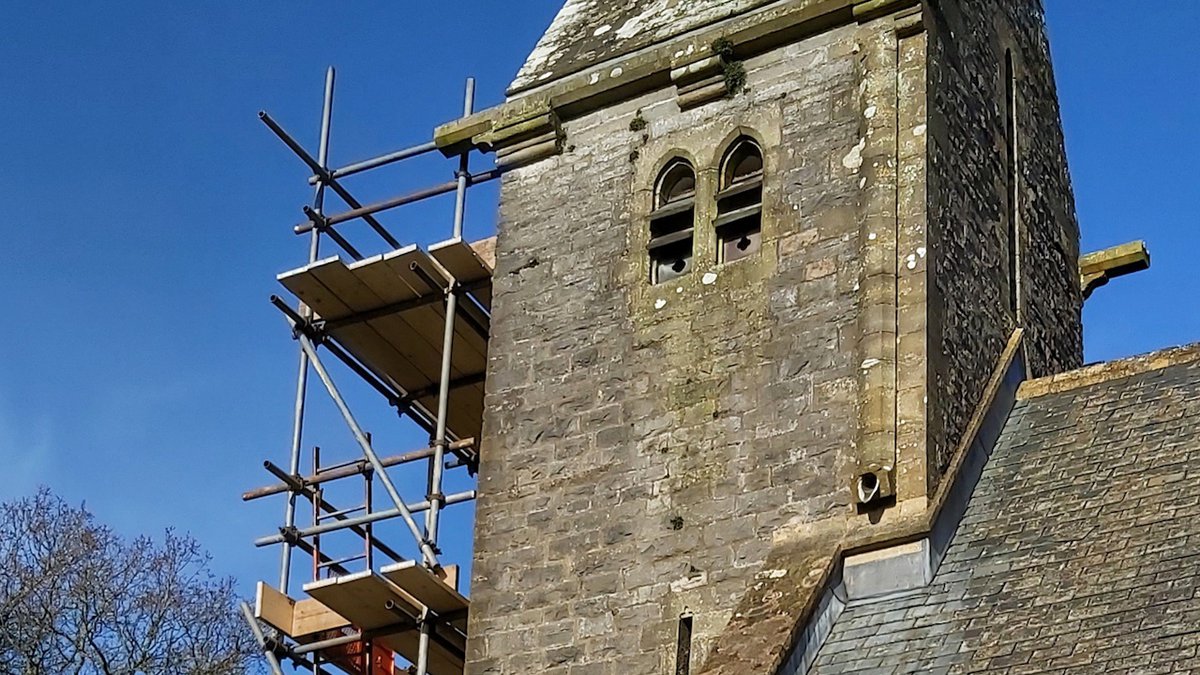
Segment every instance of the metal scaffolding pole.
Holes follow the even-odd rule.
[[[456,175],[457,183],[456,204],[454,222],[453,238],[458,239],[462,238],[462,233],[465,211],[466,192],[469,185],[470,172],[469,167],[469,150],[462,153],[460,157],[459,169]],[[475,96],[475,79],[467,77],[463,117],[468,117],[473,113]]]
[[[327,233],[332,232],[332,227],[342,223],[371,215],[455,191],[460,181],[454,180],[398,197],[355,208],[343,213],[319,219],[319,223],[311,219],[295,225],[294,232],[299,235],[318,227],[324,228]],[[467,183],[471,185],[481,184],[501,177],[506,169],[498,167],[469,175]]]
[[[379,477],[400,515],[417,541],[424,557],[426,565],[435,568],[438,564],[437,555],[430,543],[424,538],[411,513],[348,407],[329,375],[316,352],[315,347],[307,336],[301,334],[298,338],[312,365],[364,453]]]
[[[339,509],[325,499],[320,491],[313,488],[318,483],[307,483],[288,474],[271,463],[266,461],[265,465],[269,471],[281,479],[294,493],[303,494],[316,509],[316,513],[323,511],[318,520],[334,519],[340,521],[350,520],[349,514],[364,510],[365,507],[350,509]],[[404,561],[403,557],[384,543],[373,538],[369,529],[354,524],[347,527],[368,541],[372,547],[397,562]],[[293,525],[285,525],[281,532],[293,532]],[[368,467],[366,471],[358,472],[365,477],[374,470]],[[290,543],[286,538],[284,543]],[[370,510],[366,509],[369,516]],[[370,496],[368,491],[368,501]]]
[[[429,650],[430,634],[432,630],[432,623],[430,619],[428,609],[424,609],[419,620],[419,627],[420,631],[419,638],[418,660],[416,664],[416,675],[427,675],[428,669],[428,654]]]
[[[438,539],[439,514],[444,496],[442,492],[444,465],[444,456],[448,446],[447,430],[452,369],[452,360],[455,322],[457,314],[458,291],[457,282],[452,280],[446,291],[446,303],[439,388],[436,437],[434,443],[434,456],[430,459],[428,499],[431,505],[426,515],[426,539],[436,547]],[[461,239],[464,223],[466,194],[470,172],[469,153],[464,152],[460,157],[457,178],[457,190],[453,226],[453,238]],[[475,79],[467,78],[463,117],[471,116],[474,107]]]
[[[295,397],[292,442],[289,466],[291,476],[298,476],[300,471],[301,449],[309,364],[307,354],[300,349],[299,364]],[[323,166],[327,166],[331,131],[335,78],[335,68],[329,67],[326,73],[322,112],[318,162]],[[284,594],[288,594],[292,553],[292,545],[285,541],[281,554],[280,589]],[[285,514],[285,528],[294,527],[297,492],[290,491]],[[309,264],[315,262],[319,256],[320,232],[314,229],[310,239]],[[325,184],[321,182],[316,186],[313,209],[320,212],[324,209]],[[301,304],[301,314],[311,318],[311,309]]]
[[[267,659],[273,675],[283,675],[280,663],[272,648],[269,644],[253,612],[247,603],[243,601],[240,604],[241,611],[256,641],[263,652]]]
[[[435,151],[439,148],[435,142],[431,141],[407,148],[391,153],[359,162],[336,169],[329,172],[335,178],[341,178]],[[314,175],[309,178],[309,183],[315,185],[321,180],[320,176]]]
[[[321,178],[320,182],[326,185],[331,189],[352,209],[358,209],[362,207],[361,203],[348,192],[329,172],[320,162],[315,159],[265,111],[260,111],[259,117],[268,127],[278,137],[317,175]],[[368,214],[362,218],[389,244],[397,249],[401,244],[375,219]],[[306,207],[304,211],[308,214],[313,213],[312,209]],[[334,238],[331,232],[330,237]]]
[[[426,515],[426,539],[436,547],[438,539],[438,525],[440,509],[445,497],[442,491],[445,453],[448,447],[447,428],[455,316],[457,312],[457,303],[458,297],[455,284],[451,284],[446,296],[446,315],[443,340],[443,347],[438,405],[437,434],[434,444],[434,454],[429,461],[429,481],[427,498],[431,505]]]
[[[390,509],[385,511],[376,511],[369,515],[359,516],[322,524],[303,529],[294,530],[290,535],[278,534],[260,538],[254,541],[255,547],[262,547],[281,543],[289,536],[300,538],[308,537],[390,519],[402,516],[403,512],[398,509]],[[476,496],[476,490],[469,490],[445,496],[444,506],[452,505],[474,500]],[[430,502],[427,500],[407,505],[408,513],[420,513],[426,511],[430,508]]]
[[[280,478],[282,482],[249,490],[242,494],[243,501],[249,501],[276,494],[287,492],[296,483],[311,486],[338,479],[358,475],[369,469],[369,464],[363,459],[335,469],[326,468],[319,473],[311,474],[307,476]],[[390,467],[427,459],[433,455],[433,448],[424,448],[400,454],[381,458],[381,463],[386,467]],[[453,451],[474,448],[475,438],[469,438],[449,444],[449,449]],[[285,473],[268,460],[262,463],[267,471],[277,476],[279,472]]]
[[[314,328],[310,322],[293,309],[279,297],[272,295],[270,300],[289,320],[295,334],[303,334],[322,343],[330,352],[387,400],[389,404],[397,409],[398,414],[406,415],[430,434],[434,434],[436,419],[415,401],[405,401],[405,396],[397,393],[339,346],[336,339],[332,339]]]

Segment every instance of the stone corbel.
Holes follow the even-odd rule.
[[[1086,300],[1095,289],[1108,283],[1112,279],[1150,268],[1150,257],[1144,241],[1135,241],[1082,256],[1079,263],[1081,291]]]
[[[671,79],[676,87],[677,102],[681,110],[687,110],[727,96],[729,92],[722,61],[719,56],[713,55],[671,70]]]
[[[447,156],[455,156],[473,149],[483,152],[495,152],[497,167],[510,168],[526,165],[562,153],[564,135],[558,116],[549,100],[542,98],[524,98],[507,103],[438,127],[433,138],[439,149]]]

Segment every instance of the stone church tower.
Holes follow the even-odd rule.
[[[825,608],[846,598],[820,590],[854,582],[862,594],[901,588],[913,563],[924,576],[941,551],[936,520],[956,499],[951,480],[1008,377],[1044,376],[1079,366],[1082,357],[1077,227],[1040,0],[568,0],[510,88],[508,103],[438,130],[439,145],[490,148],[509,171],[503,179],[466,673],[570,675],[803,672]],[[851,574],[854,556],[879,563]]]

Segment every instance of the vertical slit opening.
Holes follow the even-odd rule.
[[[689,675],[690,671],[690,666],[692,643],[692,634],[693,618],[691,614],[686,614],[680,617],[678,634],[676,664],[675,675]]]
[[[1006,185],[1005,206],[1008,224],[1008,275],[1009,285],[1008,304],[1016,322],[1020,324],[1020,235],[1019,194],[1017,124],[1017,103],[1016,76],[1012,50],[1008,49],[1005,53],[1005,176]]]

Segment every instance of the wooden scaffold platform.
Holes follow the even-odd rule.
[[[454,397],[448,424],[456,438],[479,437],[482,416],[483,394],[491,297],[491,265],[462,240],[451,240],[431,247],[429,254],[415,245],[347,264],[337,257],[329,258],[280,275],[278,281],[315,312],[326,337],[334,340],[375,375],[405,394],[411,403],[428,412],[437,410],[446,296],[452,280],[469,289],[473,302],[459,302],[462,320],[455,325],[450,388]]]

